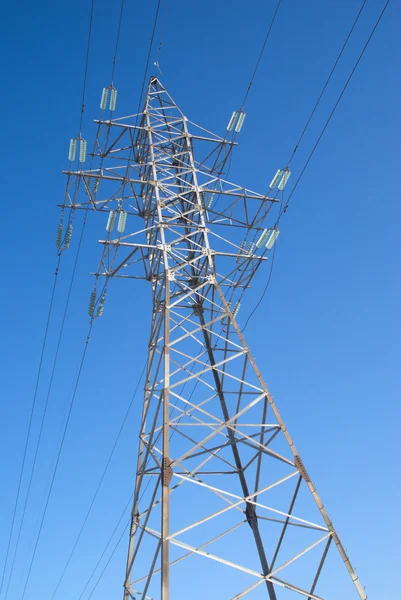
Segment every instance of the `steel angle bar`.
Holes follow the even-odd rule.
[[[270,574],[271,577],[275,576],[275,574],[282,570],[297,560],[311,550],[329,538],[331,538],[331,533],[329,532],[320,538],[290,559],[277,568],[272,570]]]
[[[293,519],[301,523],[309,525],[316,529],[327,532],[329,530],[315,523],[283,512],[258,502],[252,501],[253,496],[262,494],[271,486],[253,493],[248,497],[241,497],[237,495],[219,488],[198,482],[190,478],[185,478],[181,475],[175,472],[174,471],[174,476],[178,478],[185,479],[192,484],[204,486],[211,490],[214,490],[224,495],[237,499],[240,503],[245,501],[264,509],[286,517],[289,516]],[[290,479],[298,474],[297,470],[283,478],[278,482],[273,485],[278,485]]]
[[[196,549],[202,549],[213,543],[218,540],[224,537],[247,522],[245,520],[238,523],[232,527],[208,541],[201,545]],[[194,553],[191,551],[174,560],[170,563],[170,567],[178,563],[192,555]],[[144,580],[147,576],[146,576],[134,581],[133,584],[134,585]],[[154,574],[159,573],[162,569],[157,569],[159,570],[154,571]]]
[[[238,501],[230,506],[224,508],[214,512],[190,525],[179,530],[172,534],[170,534],[169,539],[175,538],[183,533],[219,516],[227,512],[233,508],[247,502],[249,500],[255,495],[253,493],[252,496],[242,498]],[[263,490],[264,492],[270,490],[288,479],[293,475],[290,475],[270,485]],[[210,486],[204,482],[203,487],[212,489],[213,486]],[[275,570],[278,571],[279,569]]]
[[[245,354],[245,350],[232,355],[225,359],[217,363],[213,366],[209,366],[201,371],[194,373],[187,377],[171,385],[171,389],[179,385],[191,380],[195,378],[199,379],[202,375],[214,370],[222,372],[217,367],[224,365],[229,362],[238,358]],[[254,386],[250,386],[258,391],[262,391]],[[232,376],[233,379],[240,381],[237,377]]]
[[[275,585],[279,585],[281,587],[288,589],[308,598],[308,600],[326,600],[320,596],[315,595],[308,592],[298,587],[280,579],[276,577],[272,577],[271,580]]]

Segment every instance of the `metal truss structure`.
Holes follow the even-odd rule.
[[[277,200],[225,181],[222,175],[235,142],[215,135],[188,120],[155,76],[151,78],[142,114],[121,118],[100,118],[90,168],[70,164],[64,209],[70,208],[69,226],[78,210],[100,212],[107,230],[90,310],[93,317],[102,312],[108,282],[114,277],[145,279],[151,286],[153,300],[149,349],[124,590],[124,600],[254,599],[283,600],[294,598],[339,600],[366,599],[365,593],[261,375],[237,321],[241,298],[259,267],[270,257],[263,241]]]

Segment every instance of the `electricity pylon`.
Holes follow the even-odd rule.
[[[147,367],[124,590],[124,599],[208,599],[213,600],[249,598],[331,600],[366,599],[365,593],[261,375],[237,321],[242,296],[258,268],[269,259],[269,250],[279,232],[266,224],[277,200],[225,181],[222,175],[235,142],[215,135],[189,122],[156,77],[151,77],[142,114],[121,118],[100,118],[90,169],[69,167],[65,208],[71,208],[71,218],[78,210],[93,210],[103,215],[107,233],[89,309],[92,318],[102,313],[108,284],[112,277],[143,279],[151,285],[153,302]],[[339,564],[329,560],[333,554]]]

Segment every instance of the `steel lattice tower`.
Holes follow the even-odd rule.
[[[156,77],[151,77],[142,114],[121,118],[100,118],[90,169],[76,169],[71,161],[64,207],[71,208],[70,220],[79,209],[100,212],[108,228],[89,312],[95,316],[102,313],[108,283],[112,277],[143,279],[150,283],[153,301],[149,349],[123,599],[238,599],[244,597],[277,600],[296,598],[340,600],[367,598],[329,517],[306,470],[247,345],[236,319],[241,298],[257,270],[269,257],[269,251],[258,242],[268,226],[269,212],[276,200],[225,181],[221,175],[234,142],[219,137],[189,122]],[[333,554],[339,564],[327,562]]]

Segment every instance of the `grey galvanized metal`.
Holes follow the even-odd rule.
[[[223,174],[234,143],[190,123],[158,80],[152,76],[142,114],[99,122],[90,170],[69,168],[64,208],[96,211],[106,227],[109,211],[124,210],[128,213],[125,233],[106,231],[96,280],[104,293],[112,277],[144,279],[151,285],[153,302],[142,418],[139,427],[139,445],[123,599],[130,599],[225,598],[312,599],[367,598],[335,529],[268,390],[237,322],[238,304],[260,266],[270,257],[267,249],[254,246],[268,225],[269,213],[276,200],[224,180]],[[329,584],[324,579],[330,547],[336,549],[350,576],[348,593],[336,585],[341,573],[329,569]]]

